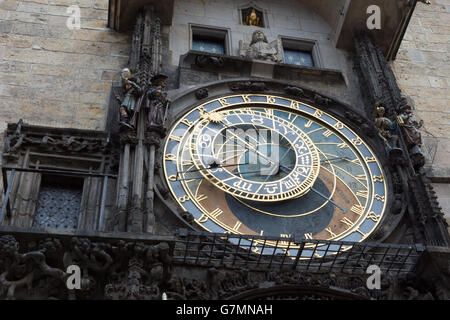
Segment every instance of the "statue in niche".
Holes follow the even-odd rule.
[[[376,103],[375,108],[374,123],[378,129],[378,133],[384,142],[385,147],[389,150],[393,148],[397,148],[398,137],[395,133],[396,126],[395,123],[385,116],[385,109],[380,103]]]
[[[423,125],[423,121],[417,122],[414,118],[412,107],[408,104],[403,104],[398,108],[398,112],[397,121],[401,129],[407,149],[416,168],[418,166],[423,166],[425,159],[421,149],[422,145],[422,139],[421,134],[419,130]]]
[[[129,68],[124,68],[121,73],[123,96],[124,94],[123,100],[120,95],[116,95],[116,99],[119,101],[120,107],[120,124],[126,127],[133,128],[133,126],[130,122],[130,118],[134,115],[136,109],[137,101],[142,92],[141,87],[137,84],[136,79],[132,77],[132,74]]]
[[[245,17],[245,21],[246,25],[251,26],[255,26],[260,27],[260,20],[261,20],[257,15],[255,9],[256,8],[252,8],[252,9],[251,13],[247,16]]]
[[[240,41],[240,55],[248,59],[252,59],[275,62],[282,62],[281,49],[281,41],[276,40],[270,44],[262,31],[257,30],[252,33],[252,40],[250,44]]]
[[[145,105],[148,111],[148,115],[147,128],[152,129],[163,130],[166,117],[167,117],[167,113],[171,100],[167,98],[166,85],[167,76],[162,74],[158,74],[151,78],[151,84],[150,88],[146,92],[146,103]]]

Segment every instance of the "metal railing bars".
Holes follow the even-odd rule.
[[[178,232],[177,243],[174,253],[174,262],[179,263],[192,263],[198,265],[223,265],[230,264],[234,266],[242,266],[258,268],[281,269],[288,267],[292,270],[302,270],[314,272],[338,272],[364,270],[371,264],[378,265],[382,271],[408,272],[415,266],[425,247],[408,245],[365,242],[361,243],[357,242],[306,239],[296,240],[295,238],[271,237],[255,235],[227,234],[190,231],[184,229]],[[206,250],[201,248],[208,246]]]

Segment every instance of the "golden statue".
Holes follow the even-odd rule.
[[[246,17],[246,21],[245,21],[248,26],[260,26],[260,19],[257,15],[254,8],[252,8],[251,14]]]
[[[398,136],[393,134],[393,123],[390,119],[385,116],[385,108],[378,101],[375,105],[374,120],[375,125],[378,129],[378,133],[387,149],[397,148]]]

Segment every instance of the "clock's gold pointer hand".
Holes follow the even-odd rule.
[[[310,189],[317,194],[331,203],[340,209],[341,209],[345,214],[348,210],[339,205],[332,200],[327,197],[314,188],[312,186]]]
[[[179,174],[186,173],[190,173],[195,172],[212,169],[228,167],[235,166],[239,164],[237,163],[233,164],[225,165],[210,165],[210,167],[199,169],[183,171],[177,171],[177,179],[178,181],[196,179],[203,179],[203,177],[199,178],[180,179],[178,179]],[[244,164],[244,165],[249,163],[241,163]]]
[[[281,166],[281,162],[286,156],[291,149],[292,148],[288,148],[281,158],[276,164],[278,165],[276,166],[275,166],[271,172],[267,177],[264,182],[265,184],[268,181],[271,176],[277,174],[278,172],[279,167]]]
[[[230,131],[228,132],[235,137],[240,141],[246,146],[253,151],[262,157],[270,163],[272,164],[275,162],[269,158],[265,156],[261,153],[255,148],[251,145],[249,144],[244,140],[243,140],[237,135]],[[229,127],[222,121],[221,121],[226,127],[227,128]]]
[[[321,162],[325,162],[337,160],[350,160],[350,158],[346,157],[335,157],[337,158],[323,159],[319,161]]]
[[[345,214],[348,210],[344,208],[326,196],[324,195],[320,192],[314,188],[312,187],[310,187],[311,190],[334,205],[335,206],[340,209],[341,209]],[[286,173],[286,169],[289,169],[285,167],[281,165],[280,164],[281,169],[285,171]]]

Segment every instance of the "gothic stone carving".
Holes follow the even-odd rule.
[[[262,92],[268,90],[266,84],[263,82],[258,82],[245,81],[241,82],[234,83],[230,86],[230,90],[235,91],[243,91],[258,92]]]
[[[24,122],[20,119],[14,132],[7,135],[5,140],[4,151],[6,153],[13,153],[26,146],[32,146],[37,147],[43,151],[63,153],[74,153],[85,152],[92,153],[99,152],[104,153],[108,152],[110,146],[109,141],[102,139],[90,139],[86,137],[81,137],[66,135],[60,135],[45,133],[40,134],[36,133],[31,133],[24,129]]]
[[[171,101],[168,97],[167,99],[166,85],[167,75],[159,74],[152,77],[151,82],[151,87],[145,92],[146,98],[145,106],[148,111],[147,129],[150,131],[154,130],[160,132],[164,132],[164,126],[166,121],[168,109]]]
[[[200,88],[202,89],[198,89],[195,93],[196,98],[199,100],[203,99],[207,97],[208,97],[209,93],[207,89],[205,88]]]
[[[285,92],[296,97],[300,97],[304,96],[304,92],[303,89],[296,87],[292,86],[288,86],[284,88]]]
[[[32,250],[25,253],[19,253],[19,242],[10,235],[0,236],[0,298],[7,299],[75,299],[99,298],[120,299],[161,299],[161,287],[166,285],[171,276],[171,265],[170,246],[164,242],[153,245],[148,245],[141,242],[130,242],[118,241],[114,244],[99,242],[94,242],[86,238],[73,237],[65,246],[59,239],[45,239],[40,241],[36,250]],[[81,290],[69,290],[65,284],[70,275],[66,271],[69,265],[78,265],[81,270]],[[33,243],[27,243],[28,247]]]
[[[276,40],[271,43],[268,42],[267,38],[261,30],[255,30],[252,35],[252,41],[249,43],[247,43],[240,41],[240,47],[239,51],[241,56],[242,57],[253,60],[259,60],[273,62],[282,62],[282,48],[280,40]]]

